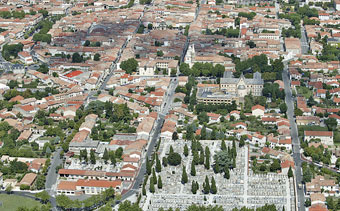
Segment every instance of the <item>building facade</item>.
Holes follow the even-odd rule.
[[[238,78],[234,78],[233,73],[229,71],[226,71],[223,78],[221,78],[219,86],[198,86],[197,101],[201,103],[222,104],[229,104],[233,102],[237,104],[244,101],[244,97],[249,94],[251,94],[254,96],[262,96],[262,92],[264,81],[261,77],[261,73],[258,72],[254,73],[254,78],[245,78],[243,74]]]
[[[246,95],[251,94],[255,96],[261,96],[264,83],[264,82],[261,76],[261,73],[258,72],[254,73],[254,77],[252,79],[250,78],[245,78],[243,74],[238,78],[234,78],[232,72],[227,71],[229,72],[225,72],[224,76],[220,81],[220,87],[221,91],[223,91],[237,95],[239,97],[243,97]]]

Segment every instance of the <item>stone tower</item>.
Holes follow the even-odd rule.
[[[185,63],[189,64],[190,69],[193,65],[195,60],[195,49],[194,44],[193,44],[189,46],[185,57]]]

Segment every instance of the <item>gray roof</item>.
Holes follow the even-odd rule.
[[[241,78],[234,78],[232,72],[228,71],[226,71],[223,78],[222,79],[221,77],[220,84],[237,84],[239,82],[242,77],[243,79],[247,85],[263,85],[264,83],[264,82],[261,76],[261,73],[257,72],[255,72],[253,77],[252,79],[246,78],[245,78],[243,74],[239,77]]]
[[[135,134],[115,134],[113,138],[111,139],[114,140],[122,140],[131,141],[135,141],[137,139],[137,135]]]
[[[233,73],[230,71],[225,71],[223,77],[224,78],[233,78]]]
[[[197,96],[197,97],[201,98],[218,99],[233,99],[231,98],[236,97],[236,95],[228,92],[212,92],[211,90],[207,89],[198,89]]]
[[[98,146],[99,142],[100,141],[84,141],[82,142],[70,142],[69,146],[72,147],[89,147],[94,148]]]

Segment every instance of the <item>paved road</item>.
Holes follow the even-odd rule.
[[[106,87],[106,85],[109,80],[112,76],[114,71],[117,67],[117,64],[119,61],[123,52],[128,44],[128,43],[130,40],[130,38],[127,38],[125,42],[122,47],[118,53],[117,58],[113,61],[111,66],[110,67],[109,73],[107,74],[101,83],[98,88],[98,90],[104,90]],[[141,20],[144,15],[146,9],[145,5],[142,13],[139,19],[139,23],[138,26],[141,25],[142,21]],[[90,91],[89,94],[88,98],[92,99],[93,97],[97,92],[95,91]],[[138,29],[137,27],[136,29],[132,35],[130,36],[132,37],[137,33]]]
[[[0,66],[3,70],[4,68],[4,73],[11,71],[12,71],[12,64],[4,59],[2,56],[2,53],[0,53]]]
[[[56,202],[55,198],[56,194],[55,190],[53,187],[56,183],[57,178],[58,174],[57,175],[56,168],[57,166],[62,164],[62,160],[59,155],[62,150],[62,148],[58,148],[54,153],[53,156],[53,160],[52,158],[51,163],[46,179],[45,186],[45,190],[50,194],[51,198],[52,199],[50,199],[53,210],[56,210]]]
[[[304,26],[301,26],[301,37],[300,42],[301,40],[301,46],[302,54],[307,54],[309,49],[309,46],[305,30]]]
[[[297,127],[294,116],[294,100],[292,96],[292,93],[290,84],[290,80],[288,76],[288,69],[287,64],[285,64],[285,68],[283,72],[283,78],[285,89],[286,98],[285,99],[288,108],[287,112],[287,116],[289,120],[291,127],[291,133],[293,148],[293,156],[295,163],[295,174],[296,184],[301,184],[302,180],[302,171],[301,164],[302,162],[300,153],[301,145],[300,147],[300,142],[298,136],[298,132]],[[305,210],[304,203],[304,193],[303,189],[297,189],[297,196],[298,200],[300,203],[300,205],[298,209],[299,211],[303,211]]]
[[[150,157],[153,153],[158,140],[160,135],[162,126],[164,122],[164,118],[168,113],[171,108],[174,96],[174,93],[178,83],[178,81],[177,76],[176,78],[172,78],[171,81],[169,88],[166,94],[166,97],[163,104],[162,109],[158,116],[155,127],[154,131],[153,136],[149,145],[146,153],[146,157],[150,158]],[[126,193],[122,196],[122,200],[124,200],[136,193],[140,190],[140,187],[143,183],[144,176],[146,172],[146,164],[147,163],[143,162],[140,169],[139,173],[136,178],[135,182],[132,188]]]
[[[25,197],[33,199],[37,199],[36,198],[34,193],[19,191],[12,191],[11,194]],[[0,191],[0,194],[9,194],[5,191]]]

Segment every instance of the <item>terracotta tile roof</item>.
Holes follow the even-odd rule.
[[[76,186],[87,187],[106,187],[104,188],[112,187],[114,188],[121,185],[123,183],[119,180],[110,181],[104,180],[86,180],[80,179],[76,182]]]
[[[333,132],[331,131],[304,131],[304,135],[307,136],[329,136],[333,137]]]
[[[218,114],[212,113],[207,113],[207,116],[213,118],[213,119],[217,119],[222,115]]]
[[[328,211],[328,210],[325,205],[319,204],[316,204],[312,205],[309,209],[309,211]]]
[[[18,102],[25,99],[23,98],[25,97],[23,97],[19,95],[17,95],[17,96],[10,99],[9,102],[13,102],[18,101]]]
[[[57,188],[57,190],[68,190],[75,191],[76,189],[76,183],[78,182],[70,181],[65,181],[61,180],[58,185]]]
[[[26,174],[20,182],[20,184],[24,184],[30,186],[32,185],[35,180],[37,176],[37,174],[33,173],[29,173],[27,174]]]
[[[90,176],[104,176],[105,174],[105,172],[103,171],[96,171],[88,170],[72,169],[60,169],[58,172],[59,175],[63,174],[66,175],[73,175]]]
[[[265,111],[265,107],[264,107],[260,105],[257,105],[253,106],[251,110],[253,111],[254,110],[259,109]]]
[[[73,142],[81,142],[85,141],[85,140],[88,136],[90,133],[90,132],[86,130],[82,130],[82,131],[76,133],[72,140],[70,141]]]
[[[276,122],[277,118],[273,117],[262,117],[262,121],[265,122]]]
[[[34,110],[34,107],[31,105],[23,105],[25,106],[21,106],[21,110],[22,109],[25,111],[30,111]]]
[[[294,170],[295,166],[295,165],[293,161],[285,160],[285,161],[281,163],[281,168],[284,169],[282,168],[287,168],[292,167]]]

